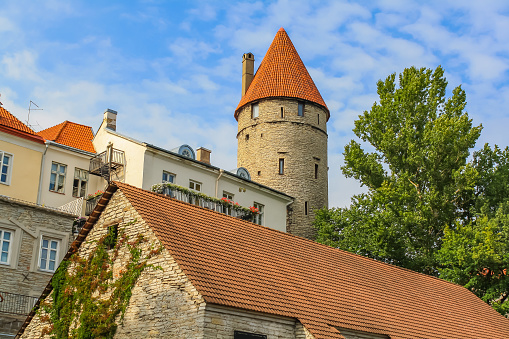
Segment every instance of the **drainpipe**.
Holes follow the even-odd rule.
[[[215,187],[215,197],[218,198],[218,184],[219,180],[224,172],[223,168],[222,170],[221,168],[220,171],[219,175],[216,180]]]
[[[38,191],[36,203],[39,204],[37,205],[41,204],[42,183],[44,175],[44,172],[45,156],[49,146],[49,145],[46,141],[45,146],[45,150],[43,153],[41,161],[40,176]]]

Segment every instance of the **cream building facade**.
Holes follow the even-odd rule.
[[[287,208],[293,201],[292,197],[275,189],[250,180],[248,174],[245,169],[236,169],[232,171],[223,170],[210,164],[210,151],[201,147],[196,151],[188,145],[182,145],[172,150],[167,150],[163,148],[133,139],[116,131],[117,112],[110,110],[105,110],[103,121],[94,138],[93,143],[99,154],[106,152],[108,145],[112,145],[114,152],[120,152],[124,161],[123,165],[112,171],[111,180],[118,180],[149,191],[154,185],[164,182],[169,182],[182,187],[211,197],[220,199],[224,197],[245,207],[257,207],[260,211],[260,215],[255,219],[256,223],[285,232],[287,228]]]

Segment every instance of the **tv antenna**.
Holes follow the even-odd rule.
[[[32,125],[29,123],[30,115],[31,111],[42,110],[44,109],[39,108],[39,106],[31,100],[30,101],[28,111],[28,117],[26,122],[28,126],[32,129],[35,129],[32,127],[37,126],[41,126],[37,123],[39,122],[36,122],[36,125]],[[33,105],[38,108],[32,108],[32,104]]]
[[[1,101],[0,104],[1,107],[3,105]],[[1,93],[0,96],[1,98]]]

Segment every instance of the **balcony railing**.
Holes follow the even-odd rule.
[[[87,200],[86,202],[85,211],[85,215],[88,216],[90,215],[96,206],[99,200],[101,199],[102,195],[103,194],[99,195]]]
[[[125,155],[123,151],[110,147],[109,146],[107,150],[102,152],[91,158],[89,166],[89,170],[90,174],[96,175],[100,176],[104,178],[108,181],[110,181],[110,173],[115,172],[125,165]]]
[[[37,297],[34,297],[23,295],[6,292],[0,291],[0,313],[3,313],[19,315],[27,315],[31,311],[38,299]]]
[[[244,220],[253,221],[254,216],[258,214],[257,209],[243,207],[225,198],[221,199],[208,196],[202,193],[195,192],[174,184],[168,183],[159,184],[153,185],[151,189],[153,192],[163,194],[175,199],[182,201],[225,214]]]

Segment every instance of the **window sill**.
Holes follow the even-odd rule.
[[[10,186],[10,182],[4,183],[5,182],[0,182],[0,184],[8,186]]]
[[[49,190],[49,192],[56,193],[56,194],[65,195],[65,193],[58,192],[53,190]]]

